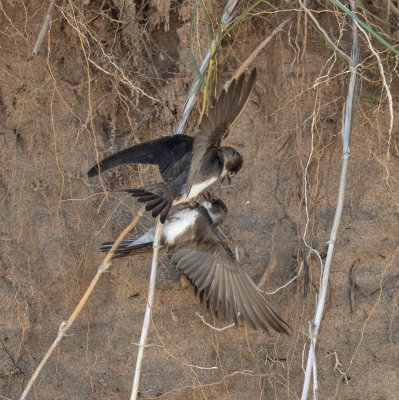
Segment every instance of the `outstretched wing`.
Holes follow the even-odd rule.
[[[242,268],[228,247],[223,241],[215,228],[209,228],[212,233],[203,244],[191,245],[178,249],[173,258],[177,263],[177,267],[193,282],[205,299],[211,302],[216,311],[220,311],[225,318],[232,317],[237,325],[239,313],[254,328],[260,328],[266,331],[271,327],[278,332],[283,332],[289,334],[289,326],[280,318],[261,294],[252,280]]]
[[[161,174],[164,179],[167,179],[168,172],[173,166],[184,158],[191,154],[194,139],[186,135],[175,135],[173,136],[168,136],[136,145],[116,153],[106,158],[99,163],[93,166],[88,172],[89,177],[95,176],[99,173],[99,169],[103,171],[122,164],[137,163],[158,165]]]
[[[187,182],[186,194],[188,195],[197,176],[198,171],[205,166],[209,165],[216,157],[222,141],[229,134],[229,128],[239,116],[247,103],[256,78],[256,69],[253,69],[249,76],[248,80],[245,80],[245,74],[242,74],[237,80],[233,80],[227,90],[223,89],[219,96],[208,110],[208,114],[204,116],[199,127],[199,130],[195,138],[193,148],[193,156],[191,162],[190,170]]]

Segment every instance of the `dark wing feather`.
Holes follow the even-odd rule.
[[[259,291],[254,283],[238,262],[215,228],[210,227],[208,234],[203,242],[191,245],[185,245],[176,251],[172,258],[177,262],[177,268],[183,272],[204,295],[204,299],[211,302],[216,311],[221,313],[225,318],[232,317],[237,325],[239,313],[253,328],[260,328],[266,331],[271,327],[278,332],[289,333],[289,326],[279,317]]]
[[[131,240],[123,240],[119,245],[113,254],[113,258],[119,258],[132,255],[150,252],[152,250],[152,246],[153,242],[149,242],[137,244],[133,246],[131,245],[133,241]],[[106,242],[102,244],[100,250],[107,253],[109,252],[114,243],[115,242]]]
[[[195,138],[192,152],[193,156],[191,161],[190,170],[187,182],[186,194],[188,195],[199,171],[205,166],[210,165],[211,161],[216,159],[222,140],[229,134],[229,128],[239,116],[247,103],[256,78],[256,69],[253,69],[247,81],[245,81],[245,74],[242,74],[238,79],[233,81],[228,88],[227,91],[223,89],[221,93],[212,106],[208,109],[208,114],[204,116],[199,127],[199,130]]]
[[[167,136],[154,140],[142,143],[123,150],[112,155],[106,158],[99,163],[93,166],[88,172],[89,177],[97,175],[100,169],[102,171],[124,164],[135,163],[158,165],[161,174],[164,179],[169,169],[186,155],[191,154],[194,139],[190,136],[184,135],[175,135],[173,136]]]
[[[163,225],[171,208],[173,203],[180,191],[181,183],[177,180],[174,182],[170,182],[170,184],[166,184],[162,182],[146,186],[138,189],[127,189],[126,192],[131,193],[132,196],[137,198],[138,202],[146,203],[145,211],[151,211],[154,218],[160,215],[160,220]]]

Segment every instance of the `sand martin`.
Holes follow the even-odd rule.
[[[139,144],[121,151],[106,158],[91,168],[88,172],[89,177],[95,176],[99,172],[122,164],[137,163],[158,165],[163,182],[148,185],[138,189],[132,189],[126,190],[140,201],[146,203],[146,211],[152,211],[153,218],[160,215],[160,221],[164,223],[172,205],[188,202],[220,178],[229,180],[241,169],[243,162],[242,156],[233,148],[221,146],[221,142],[229,134],[229,129],[243,110],[248,100],[256,78],[256,71],[254,68],[248,76],[241,74],[239,78],[232,81],[227,90],[223,89],[202,119],[195,137],[184,135],[168,136]]]
[[[221,200],[208,198],[200,204],[177,206],[181,208],[167,218],[162,229],[161,244],[173,253],[172,259],[176,264],[177,268],[191,281],[199,292],[201,298],[212,304],[213,308],[227,318],[233,318],[237,326],[240,314],[254,328],[260,328],[268,332],[270,327],[279,332],[289,333],[289,326],[280,318],[260,292],[255,284],[241,266],[216,227],[224,221],[228,209]],[[136,240],[124,240],[116,250],[114,257],[122,257],[152,250],[152,245],[154,237],[154,227]],[[101,251],[109,251],[113,243],[109,242],[102,245]]]
[[[219,199],[210,197],[208,193],[203,202],[192,205],[182,204],[175,207],[171,214],[166,220],[162,229],[160,242],[161,246],[165,246],[172,248],[187,242],[196,241],[196,234],[203,235],[198,231],[200,227],[199,224],[202,220],[214,226],[219,226],[225,219],[227,212],[227,206]],[[152,247],[156,228],[152,227],[144,234],[137,239],[133,240],[123,240],[115,251],[113,258],[118,258],[152,251]],[[101,251],[108,252],[111,248],[114,242],[107,242],[102,244]]]

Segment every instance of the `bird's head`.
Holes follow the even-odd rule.
[[[221,175],[222,183],[226,177],[230,185],[231,180],[242,167],[243,163],[243,158],[240,153],[231,147],[221,147],[221,151],[223,163],[223,170]]]
[[[214,197],[208,192],[203,195],[204,199],[201,204],[207,211],[209,215],[212,220],[214,226],[218,226],[218,225],[222,224],[227,214],[228,210],[224,202],[218,198]]]

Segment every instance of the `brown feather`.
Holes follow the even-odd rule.
[[[192,158],[186,188],[186,194],[189,194],[193,185],[204,172],[204,168],[213,166],[212,162],[217,159],[222,140],[228,135],[230,126],[235,122],[245,107],[247,103],[256,78],[256,70],[253,69],[247,81],[245,79],[245,74],[243,74],[236,80],[231,83],[227,90],[223,90],[219,96],[208,110],[208,114],[204,116],[199,127],[199,131],[195,137],[193,145]]]
[[[192,243],[187,243],[178,248],[173,258],[177,263],[177,267],[188,277],[204,296],[204,300],[209,300],[215,311],[219,312],[226,318],[232,317],[237,325],[239,312],[252,327],[268,331],[270,327],[279,332],[289,333],[290,327],[277,314],[260,292],[249,276],[242,268],[225,242],[218,231],[211,225],[202,224],[200,228],[202,234],[201,238]]]

